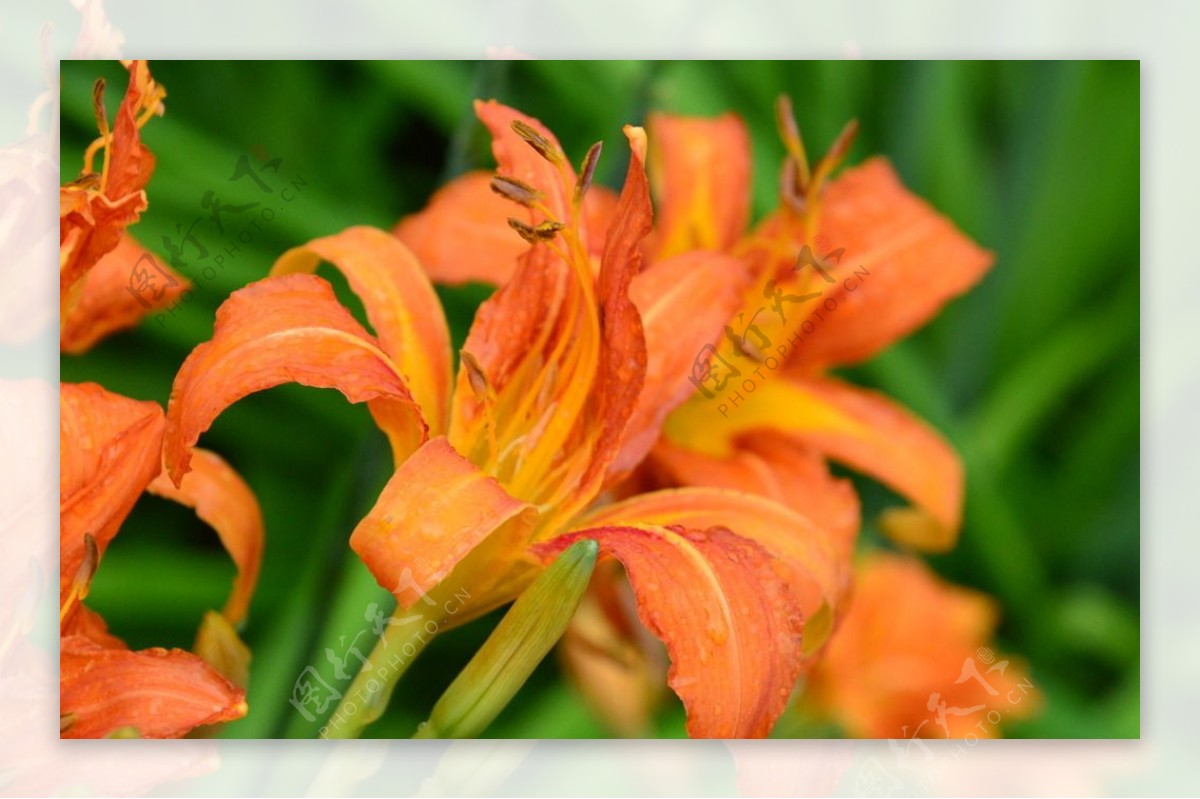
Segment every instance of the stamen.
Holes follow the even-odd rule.
[[[86,598],[90,587],[90,583],[98,566],[99,555],[97,543],[91,533],[85,533],[84,538],[85,552],[84,557],[72,581],[70,590],[60,609],[60,623],[65,619],[68,612],[77,601],[81,601]]]
[[[109,126],[107,114],[104,102],[104,96],[106,84],[104,78],[100,78],[95,81],[93,88],[93,107],[94,113],[101,136],[107,138],[109,131]]]
[[[858,121],[852,119],[843,128],[836,139],[818,165],[811,185],[806,188],[810,197],[820,190],[824,182],[842,161],[848,153],[856,137],[858,130]]]
[[[786,95],[780,95],[776,104],[776,120],[780,136],[788,153],[792,158],[794,163],[793,168],[797,171],[798,183],[802,191],[806,189],[811,178],[810,169],[801,134],[795,120],[791,99]]]
[[[489,385],[485,372],[473,354],[463,349],[460,353],[461,361],[466,370],[470,386],[477,398],[482,399],[487,396]]]
[[[529,125],[521,120],[515,120],[511,126],[513,131],[527,143],[546,160],[555,165],[562,165],[564,158],[557,146]]]
[[[543,194],[531,186],[514,178],[502,176],[496,176],[491,179],[490,188],[496,193],[527,208],[531,208],[543,198]]]
[[[590,147],[581,165],[581,171],[576,183],[573,201],[577,206],[581,203],[592,182],[595,170],[602,151],[602,142],[598,141]]]
[[[531,244],[543,243],[552,241],[564,226],[561,222],[553,221],[546,221],[539,224],[535,227],[515,218],[507,219],[509,226],[513,229],[526,241]]]

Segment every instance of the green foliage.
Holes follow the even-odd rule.
[[[495,96],[547,122],[576,161],[597,138],[607,144],[598,178],[612,184],[624,170],[620,126],[656,109],[696,113],[738,112],[748,121],[754,146],[756,215],[773,206],[782,151],[775,136],[772,103],[780,92],[791,94],[811,152],[822,151],[851,116],[862,123],[849,163],[878,152],[892,159],[906,184],[997,255],[996,267],[982,283],[917,334],[848,374],[893,395],[946,433],[963,452],[969,483],[963,542],[933,565],[950,579],[994,594],[1004,613],[1000,646],[1025,658],[1047,700],[1043,714],[1007,731],[1015,736],[1136,737],[1139,729],[1139,74],[1137,62],[866,63],[850,62],[711,63],[673,62],[220,63],[160,62],[153,73],[168,88],[167,114],[146,126],[145,139],[158,158],[148,209],[133,235],[156,252],[199,218],[196,235],[212,254],[239,247],[210,278],[199,261],[184,270],[196,284],[191,300],[174,313],[107,340],[83,358],[63,356],[62,380],[100,382],[116,392],[165,403],[175,371],[191,348],[211,335],[214,310],[231,291],[263,276],[282,250],[357,223],[385,227],[422,206],[436,186],[468,168],[490,165],[486,139],[471,115],[471,98]],[[388,455],[364,408],[348,406],[336,393],[284,387],[250,397],[223,414],[203,441],[241,472],[261,500],[268,532],[263,574],[244,635],[254,652],[249,717],[225,729],[228,736],[311,736],[316,731],[288,703],[294,681],[308,664],[332,681],[324,651],[370,627],[363,614],[369,602],[390,602],[348,550],[346,539],[388,475]],[[204,609],[220,605],[233,573],[213,534],[187,511],[147,498],[136,509],[104,560],[90,599],[129,644],[189,646]],[[409,735],[498,620],[494,614],[435,641],[409,673],[374,735]],[[488,732],[506,736],[590,736],[602,731],[548,661]],[[91,84],[105,75],[111,115],[126,81],[117,64],[62,63],[62,169],[71,178],[92,135]],[[283,159],[276,180],[304,180],[292,203],[261,193],[247,180],[229,181],[239,157],[264,153]],[[226,233],[218,235],[201,200],[207,190],[228,204],[263,203],[276,213],[245,241],[237,214],[226,214]],[[481,289],[441,291],[457,342],[462,342]],[[659,733],[682,736],[682,713],[674,704],[663,710]],[[868,521],[889,497],[861,481]],[[323,271],[352,309],[357,304],[335,275]]]

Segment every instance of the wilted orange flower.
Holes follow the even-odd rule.
[[[1026,717],[1037,708],[1041,696],[1021,666],[991,649],[990,641],[997,622],[997,606],[988,596],[943,582],[919,559],[875,552],[864,558],[857,568],[854,594],[842,623],[807,682],[805,709],[839,724],[850,736],[881,738],[931,738],[996,737],[1005,721]]]
[[[351,544],[381,584],[395,593],[400,607],[438,614],[440,593],[470,588],[470,606],[451,621],[457,623],[516,598],[549,559],[581,538],[592,539],[625,566],[645,625],[665,642],[672,661],[669,682],[687,708],[690,735],[740,737],[766,735],[786,702],[799,671],[801,622],[833,603],[839,567],[830,538],[802,515],[759,497],[712,489],[689,489],[644,495],[588,512],[596,497],[630,470],[654,443],[663,416],[689,393],[690,352],[714,339],[737,303],[742,267],[726,255],[700,252],[662,261],[640,275],[642,240],[651,228],[650,198],[644,168],[646,140],[641,128],[626,127],[632,157],[622,194],[611,202],[589,187],[599,148],[592,148],[578,176],[551,133],[538,122],[492,101],[475,107],[493,137],[499,175],[488,185],[508,199],[507,213],[528,209],[510,223],[519,247],[467,246],[472,254],[504,270],[515,257],[512,279],[478,310],[453,380],[446,322],[423,265],[395,236],[368,228],[353,228],[284,253],[268,278],[234,293],[218,312],[212,340],[196,348],[178,373],[168,412],[165,462],[176,481],[189,472],[193,445],[225,407],[252,392],[289,382],[339,389],[351,402],[365,402],[392,445],[397,469],[374,507],[352,533]],[[374,336],[358,324],[314,271],[322,260],[340,269],[365,308]],[[426,245],[435,250],[464,238],[453,214],[474,214],[471,195],[450,207],[443,232],[427,233]]]
[[[60,707],[63,737],[103,737],[119,731],[131,731],[143,737],[179,737],[197,726],[235,719],[247,712],[242,685],[248,655],[233,628],[244,618],[257,579],[263,536],[261,515],[251,492],[229,466],[211,452],[197,452],[196,467],[179,488],[159,474],[162,466],[163,411],[156,403],[136,401],[109,392],[95,384],[60,384],[61,465],[60,470]],[[139,497],[147,491],[195,508],[199,516],[214,527],[239,569],[231,595],[222,613],[206,613],[195,645],[198,654],[160,648],[131,651],[83,601],[108,546]]]
[[[165,89],[153,80],[146,61],[126,61],[131,80],[111,128],[103,102],[104,81],[96,81],[94,105],[100,135],[86,151],[81,176],[60,188],[60,311],[61,347],[65,352],[82,352],[104,335],[137,322],[148,310],[171,303],[187,285],[186,279],[164,265],[141,260],[147,254],[126,236],[126,228],[138,219],[148,205],[144,189],[154,169],[154,157],[141,141],[140,128],[153,116],[162,114]],[[139,268],[158,282],[150,293],[135,290]],[[98,173],[94,165],[97,155],[102,159]]]

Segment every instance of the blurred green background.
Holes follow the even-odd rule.
[[[174,314],[109,339],[83,357],[62,357],[63,381],[98,381],[113,391],[166,403],[175,371],[192,347],[210,337],[214,310],[232,290],[262,277],[283,250],[358,223],[387,227],[422,206],[434,188],[465,169],[492,166],[485,136],[470,111],[472,97],[497,97],[543,120],[575,158],[602,137],[609,155],[597,176],[611,185],[622,175],[620,126],[656,109],[707,115],[733,109],[748,121],[754,146],[756,218],[774,205],[781,154],[773,121],[774,98],[789,92],[811,153],[823,151],[849,117],[862,123],[849,164],[876,153],[890,157],[907,185],[998,256],[984,282],[925,328],[847,375],[896,397],[948,435],[967,464],[968,494],[961,544],[932,563],[947,579],[992,593],[1004,608],[999,647],[1024,657],[1047,701],[1040,717],[1006,728],[1010,737],[1136,737],[1139,732],[1139,64],[1135,62],[732,62],[492,62],[378,63],[154,62],[152,73],[168,89],[167,113],[143,130],[159,164],[148,189],[150,207],[132,233],[161,256],[163,237],[191,227],[211,256],[184,270],[195,283],[193,298]],[[253,487],[263,507],[268,537],[261,580],[244,636],[254,651],[249,717],[223,729],[227,737],[313,736],[318,729],[287,704],[296,678],[310,665],[333,682],[325,648],[369,650],[373,636],[364,612],[370,603],[391,604],[346,545],[348,534],[386,481],[390,458],[364,407],[348,406],[337,393],[284,386],[243,400],[223,415],[201,442],[229,460]],[[141,501],[104,559],[89,600],[132,646],[190,646],[202,612],[223,602],[234,572],[211,531],[189,512],[150,496]],[[496,621],[495,614],[436,640],[406,676],[387,714],[368,734],[409,736]],[[566,737],[604,734],[549,659],[487,734],[504,737]],[[94,131],[90,87],[105,76],[111,116],[127,82],[116,63],[63,62],[61,143],[63,179],[74,178]],[[300,183],[289,204],[230,177],[240,156],[282,158],[278,174],[263,173],[268,184]],[[238,240],[252,212],[224,214],[225,234],[218,234],[202,201],[208,190],[229,206],[262,200],[276,215]],[[440,290],[458,344],[485,289]],[[861,479],[867,546],[879,540],[869,521],[890,499],[885,489]],[[657,723],[658,735],[683,736],[683,711],[668,704]],[[236,247],[215,276],[202,272],[213,254]],[[331,271],[322,269],[357,313],[357,303]]]

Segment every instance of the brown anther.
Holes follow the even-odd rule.
[[[98,173],[89,172],[63,185],[72,188],[91,189],[97,187],[100,183],[101,177]]]
[[[831,168],[842,161],[852,146],[857,135],[859,126],[856,119],[851,119],[843,128],[826,154],[823,160],[831,164]]]
[[[485,373],[475,357],[469,351],[463,350],[460,353],[460,360],[467,373],[468,380],[472,390],[480,399],[488,394],[488,381]]]
[[[106,84],[104,78],[100,78],[95,81],[93,88],[93,107],[94,113],[101,136],[107,136],[109,132],[109,126],[106,108],[104,102],[104,97]]]
[[[799,128],[796,123],[792,104],[790,98],[786,95],[779,95],[776,104],[776,121],[778,132],[791,159],[796,175],[798,187],[802,192],[806,190],[811,176],[808,160]]]
[[[557,146],[528,124],[520,120],[515,120],[511,126],[513,131],[527,143],[546,160],[556,165],[563,163],[563,156]]]
[[[551,241],[563,227],[562,223],[554,221],[545,221],[535,227],[515,218],[508,218],[508,223],[524,240],[531,244]]]
[[[602,150],[602,142],[598,141],[590,147],[581,165],[580,173],[575,186],[574,199],[575,204],[580,203],[590,187]]]
[[[77,599],[81,600],[86,597],[93,577],[98,566],[99,555],[96,541],[91,533],[85,533],[84,537],[85,551],[84,557],[74,577],[74,582],[78,589]]]
[[[538,241],[537,235],[534,227],[520,220],[511,217],[507,219],[508,225],[514,230],[527,242],[532,244]]]
[[[502,176],[496,176],[491,179],[490,188],[497,194],[521,205],[530,208],[544,197],[542,193],[525,183],[514,178]]]
[[[785,158],[780,175],[780,198],[789,208],[797,213],[803,214],[807,206],[803,190],[799,184],[799,177],[794,158],[790,155]]]
[[[73,726],[77,718],[75,714],[69,712],[60,716],[60,734],[65,732]]]
[[[556,221],[544,221],[538,225],[533,229],[536,237],[541,241],[549,241],[553,240],[558,232],[563,229],[564,225]]]

